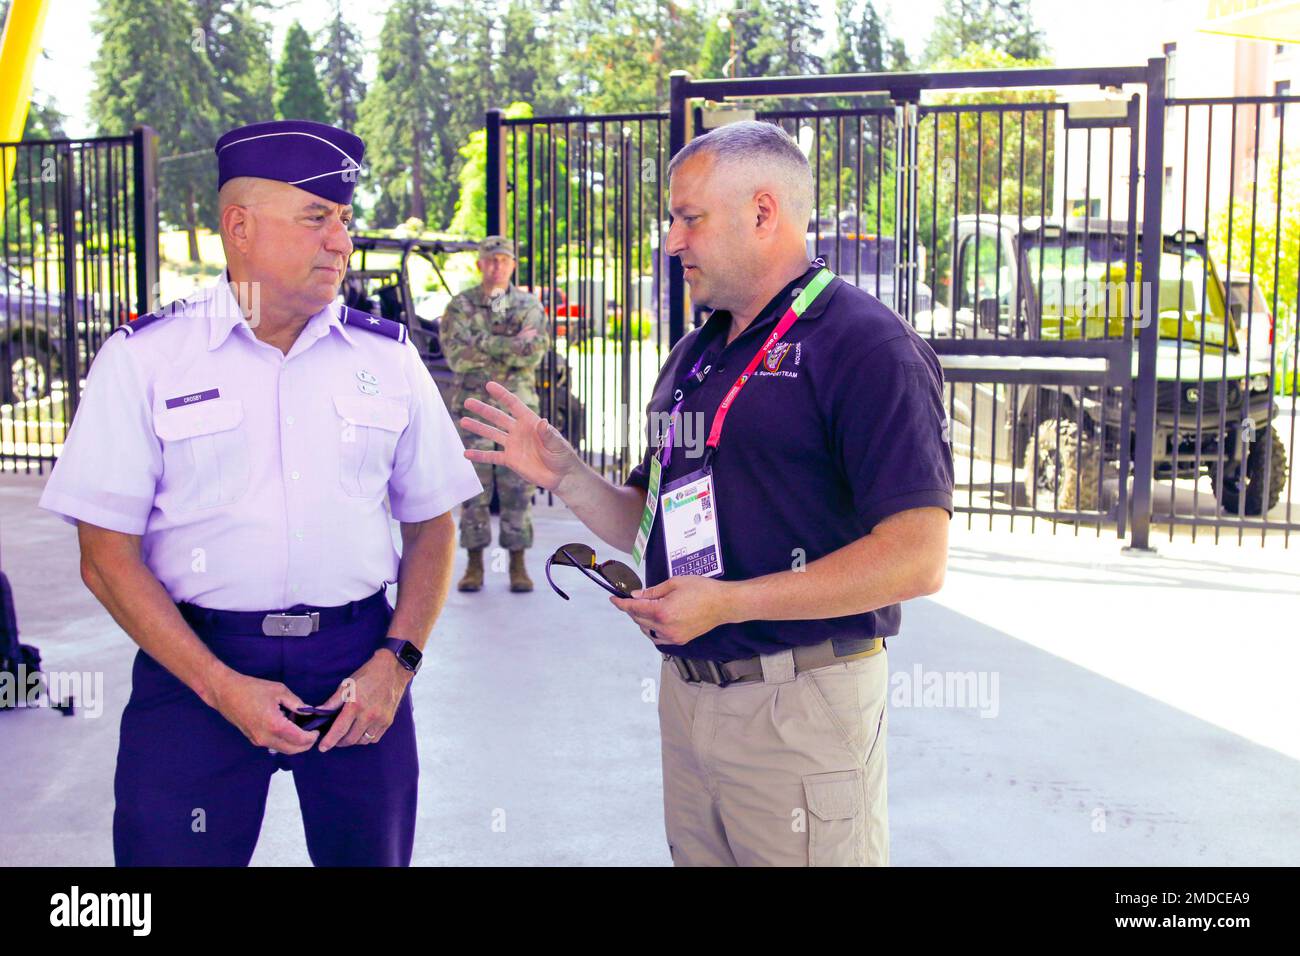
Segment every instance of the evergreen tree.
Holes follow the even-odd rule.
[[[266,5],[258,0],[190,0],[196,30],[191,44],[207,58],[215,91],[211,96],[218,107],[217,127],[221,132],[240,125],[272,119],[273,90],[270,28],[257,14]]]
[[[427,199],[429,168],[438,127],[445,121],[450,92],[445,85],[445,78],[436,61],[443,12],[434,0],[395,0],[387,11],[381,33],[377,75],[359,109],[358,134],[366,141],[370,183],[379,185],[379,194],[374,210],[376,225],[395,225],[412,217],[426,222],[429,214]]]
[[[160,215],[164,220],[188,231],[190,260],[198,262],[197,228],[215,222],[215,158],[212,152],[222,109],[214,93],[218,88],[202,46],[202,29],[195,24],[190,9],[168,0],[102,0],[93,24],[101,43],[93,67],[95,81],[89,103],[102,135],[123,135],[142,122],[157,129],[162,147],[159,199]]]
[[[39,98],[34,91],[27,115],[21,140],[52,139],[67,138],[67,133],[64,127],[68,117],[58,109],[53,97]]]
[[[582,38],[568,65],[577,75],[578,92],[583,108],[589,112],[616,112],[661,109],[668,103],[668,75],[675,69],[692,69],[699,56],[700,37],[705,31],[703,15],[699,6],[666,0],[581,0],[570,7],[561,32]]]
[[[814,0],[738,0],[706,26],[696,75],[714,77],[724,76],[751,77],[796,75],[824,72],[823,60],[816,52],[823,38],[819,22],[819,10]]]
[[[873,0],[866,0],[861,5],[855,0],[836,0],[837,45],[828,62],[829,72],[836,73],[882,72],[889,68],[886,52],[892,43],[882,19],[876,10]]]
[[[929,67],[942,60],[959,57],[972,48],[999,50],[1016,59],[1040,59],[1047,54],[1043,32],[1035,25],[1031,0],[944,0],[943,8],[937,18],[922,62]]]
[[[356,30],[341,14],[341,0],[334,0],[334,14],[317,35],[317,65],[321,88],[327,104],[330,122],[350,131],[357,127],[359,107],[366,91],[361,75],[364,49],[361,38]]]
[[[306,30],[295,20],[287,31],[282,57],[276,68],[275,79],[275,108],[277,117],[283,119],[301,119],[324,123],[329,121],[329,113],[315,68],[315,59]]]

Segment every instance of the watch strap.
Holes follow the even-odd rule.
[[[406,669],[414,674],[419,670],[422,663],[422,653],[414,644],[407,640],[394,637],[389,637],[384,639],[381,646],[391,651],[397,658],[399,663]],[[414,657],[414,664],[408,659]]]

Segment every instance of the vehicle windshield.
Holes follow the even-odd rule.
[[[1244,312],[1265,314],[1269,312],[1262,288],[1258,281],[1248,276],[1234,276],[1231,281],[1230,288],[1230,295],[1232,303],[1242,307]]]
[[[895,255],[895,238],[841,232],[838,236],[833,232],[821,232],[819,242],[810,234],[806,237],[808,258],[822,257],[831,271],[842,276],[869,275],[892,275]]]
[[[1029,280],[1042,303],[1043,338],[1097,338],[1122,336],[1127,298],[1125,280],[1126,239],[1119,234],[1077,232],[1045,236],[1027,235],[1023,245]],[[1221,284],[1215,271],[1198,250],[1168,242],[1160,264],[1159,329],[1160,338],[1200,342],[1203,334],[1205,344],[1222,348],[1227,334],[1229,348],[1236,349],[1236,337],[1227,320]],[[1134,277],[1140,288],[1141,272],[1137,263]]]

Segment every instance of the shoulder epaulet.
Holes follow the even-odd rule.
[[[349,307],[345,307],[340,321],[343,325],[376,333],[403,343],[407,341],[408,331],[406,326],[398,322],[380,317]]]
[[[137,332],[161,320],[181,313],[187,304],[187,299],[178,299],[161,308],[155,312],[147,313],[116,327],[112,333],[121,332],[128,338]]]

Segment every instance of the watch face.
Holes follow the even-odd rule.
[[[418,670],[422,661],[422,655],[419,650],[409,643],[405,643],[401,649],[398,655],[400,661],[410,670],[414,672]]]

